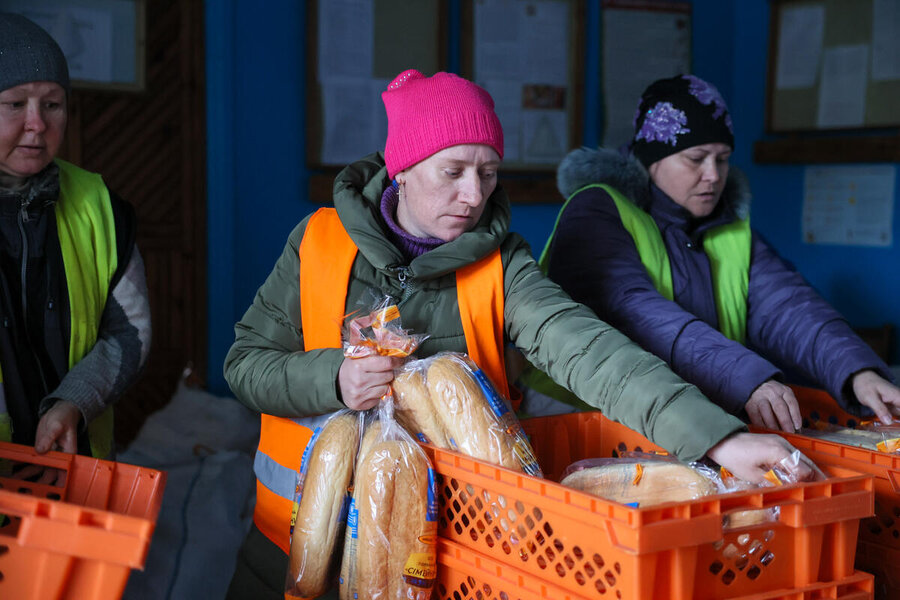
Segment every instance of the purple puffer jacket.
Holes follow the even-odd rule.
[[[551,248],[548,275],[572,296],[645,348],[665,360],[678,375],[699,387],[705,395],[733,414],[740,414],[751,393],[769,378],[823,387],[848,410],[865,416],[872,413],[856,401],[849,383],[850,376],[863,369],[875,369],[888,380],[893,380],[889,368],[852,330],[844,319],[757,233],[753,231],[748,295],[747,348],[726,338],[719,332],[709,262],[702,245],[703,232],[747,214],[749,207],[749,188],[741,175],[732,168],[720,204],[709,217],[697,220],[650,182],[646,171],[638,161],[609,150],[582,149],[571,152],[558,168],[558,185],[565,198],[590,183],[606,183],[620,191],[653,217],[661,233],[670,259],[675,301],[669,301],[657,292],[640,260],[634,241],[623,225],[614,202],[604,190],[595,187],[575,194],[560,219]]]

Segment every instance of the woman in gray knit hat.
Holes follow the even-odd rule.
[[[113,454],[112,404],[135,379],[147,356],[150,338],[150,315],[143,264],[136,246],[134,209],[110,192],[100,176],[56,158],[65,133],[70,85],[66,58],[49,33],[21,15],[0,13],[0,324],[0,440],[35,446],[38,453],[53,449],[108,458]]]

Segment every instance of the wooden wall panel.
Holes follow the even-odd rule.
[[[141,92],[121,92],[75,89],[71,98],[69,127],[62,155],[85,168],[102,174],[109,187],[135,207],[138,219],[138,245],[145,262],[150,295],[154,338],[148,363],[138,383],[120,401],[116,409],[116,441],[122,446],[132,439],[148,414],[164,406],[171,396],[184,369],[193,368],[193,381],[202,384],[206,369],[206,221],[203,3],[195,0],[154,0],[146,2],[146,89]]]

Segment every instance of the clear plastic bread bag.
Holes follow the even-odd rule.
[[[350,551],[344,553],[340,581],[340,598],[346,600],[355,598],[373,600],[429,600],[436,577],[437,505],[435,474],[428,458],[416,441],[393,418],[393,401],[388,397],[379,404],[377,425],[370,426],[363,439],[358,456],[348,531],[351,538]]]
[[[408,362],[397,373],[392,384],[397,420],[412,434],[420,440],[441,448],[455,450],[486,462],[540,477],[542,473],[528,439],[507,400],[500,395],[491,381],[465,354],[456,352],[441,352],[427,358]]]
[[[332,587],[340,560],[341,549],[349,504],[353,473],[362,424],[362,414],[348,409],[339,411],[330,416],[324,424],[316,429],[304,452],[295,488],[291,525],[291,538],[288,567],[285,584],[285,598],[317,598]]]
[[[636,452],[623,452],[618,458],[594,458],[584,459],[571,464],[564,470],[560,484],[633,507],[645,507],[667,502],[680,502],[720,493],[721,489],[718,477],[713,470],[699,463],[684,464],[666,453]]]
[[[820,420],[810,423],[810,427],[803,427],[798,434],[808,437],[841,444],[864,448],[871,450],[878,450],[878,444],[884,441],[884,436],[872,427],[867,425],[865,420],[858,429],[839,425]]]
[[[863,421],[860,425],[860,429],[874,433],[879,439],[876,440],[876,449],[881,452],[896,454],[900,454],[900,419],[894,417],[889,425],[877,420]]]
[[[391,297],[382,297],[369,308],[352,313],[345,317],[342,334],[343,353],[348,358],[358,358],[373,355],[409,357],[423,340],[427,339],[428,334],[414,334],[402,328],[399,309]]]

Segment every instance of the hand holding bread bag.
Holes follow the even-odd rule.
[[[428,358],[407,363],[392,384],[398,421],[413,434],[438,447],[455,450],[486,462],[541,477],[541,472],[529,442],[515,416],[485,374],[463,353],[443,352]]]
[[[359,454],[354,484],[354,506],[350,521],[355,523],[356,537],[355,552],[345,553],[340,586],[341,599],[376,600],[426,600],[430,598],[436,575],[437,502],[434,474],[428,458],[412,437],[392,419],[392,401],[386,400],[379,406],[381,434],[376,437],[367,432]]]
[[[360,423],[357,413],[348,410],[335,413],[321,428],[316,430],[304,454],[297,487],[297,498],[292,526],[289,566],[285,588],[285,597],[314,598],[326,592],[331,586],[339,552],[339,541],[343,538],[349,490],[358,446]]]

